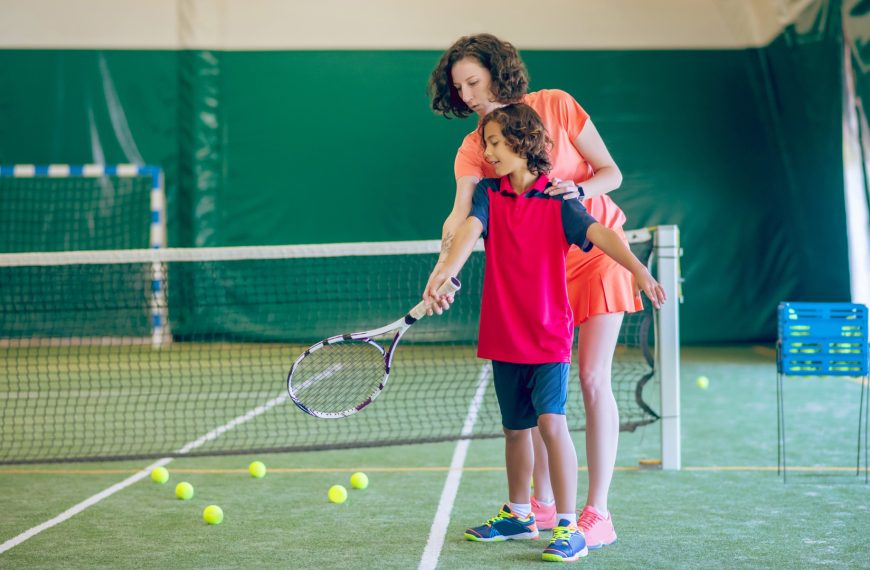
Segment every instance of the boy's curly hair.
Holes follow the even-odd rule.
[[[465,118],[474,112],[465,104],[454,86],[452,76],[452,67],[458,61],[467,57],[475,58],[491,75],[491,91],[498,103],[511,103],[519,101],[527,92],[529,80],[527,71],[516,49],[513,45],[490,34],[478,34],[462,37],[445,51],[436,67],[431,74],[428,85],[432,109],[447,118]]]
[[[540,117],[530,106],[522,103],[515,103],[496,109],[486,115],[481,122],[479,129],[482,144],[485,149],[484,129],[489,122],[497,122],[501,127],[502,135],[509,148],[519,156],[526,158],[529,171],[536,175],[545,174],[553,168],[548,155],[552,147],[552,142]]]

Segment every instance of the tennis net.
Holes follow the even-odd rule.
[[[501,436],[500,417],[492,386],[488,385],[472,432],[463,434],[463,426],[478,385],[488,372],[488,363],[475,357],[484,261],[482,248],[476,249],[460,276],[464,284],[453,307],[442,316],[424,319],[408,332],[397,352],[389,385],[374,406],[343,420],[319,420],[299,412],[286,395],[286,376],[292,362],[308,345],[327,336],[375,327],[397,319],[416,303],[437,257],[438,241],[297,246],[60,252],[0,255],[0,464],[326,449]],[[655,372],[653,315],[649,309],[625,318],[615,359],[613,383],[624,431],[656,421],[655,391],[648,389]],[[585,424],[575,368],[569,392],[569,423],[578,430]],[[652,232],[631,232],[632,248],[640,259],[654,263]]]

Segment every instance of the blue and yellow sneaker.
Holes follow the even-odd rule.
[[[466,539],[473,541],[490,542],[512,540],[535,540],[540,536],[535,521],[534,515],[530,513],[528,517],[521,518],[510,510],[508,505],[504,503],[497,516],[490,519],[482,525],[467,529],[464,535]]]
[[[572,523],[568,520],[562,519],[553,530],[553,536],[548,546],[543,552],[542,557],[543,561],[564,562],[573,562],[588,554],[585,537],[582,531],[577,527],[576,523]]]

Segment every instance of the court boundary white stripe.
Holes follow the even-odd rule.
[[[171,463],[172,458],[163,458],[128,478],[81,502],[70,508],[53,518],[24,532],[0,545],[0,554],[20,544],[38,534],[69,519],[89,507],[142,479],[148,475],[152,469]]]
[[[434,570],[437,565],[444,542],[453,506],[458,490],[470,441],[470,439],[462,439],[456,445],[447,478],[440,498],[438,507],[422,557],[419,565],[418,570]],[[461,433],[462,437],[467,437],[471,435],[488,384],[489,372],[490,368],[488,364],[482,367],[475,393],[470,405]]]
[[[36,535],[65,521],[97,503],[148,476],[152,469],[169,464],[174,458],[168,457],[159,460],[124,480],[100,492],[68,509],[57,516],[18,535],[0,545],[0,554],[22,543]],[[214,439],[230,429],[242,424],[267,411],[288,398],[289,394],[282,394],[266,403],[253,409],[223,425],[188,443],[177,451],[177,453],[187,453]]]

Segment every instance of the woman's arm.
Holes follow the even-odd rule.
[[[433,288],[433,279],[435,272],[439,270],[450,251],[458,230],[468,216],[472,205],[472,197],[479,178],[474,176],[465,176],[457,179],[456,193],[453,208],[443,224],[441,247],[438,261],[429,278],[423,292],[424,299],[428,291]],[[441,307],[445,309],[449,308],[449,303],[445,300],[440,302]],[[443,280],[434,285],[435,290],[443,281]]]
[[[593,168],[594,176],[578,184],[583,188],[585,198],[606,194],[620,186],[623,178],[621,172],[612,157],[597,129],[591,119],[587,119],[580,133],[573,142],[575,148]],[[575,181],[554,179],[553,184],[546,192],[551,195],[557,195],[562,194],[563,199],[573,199],[579,197],[576,189],[578,185]]]
[[[453,295],[440,296],[436,290],[448,279],[457,275],[466,262],[483,230],[483,225],[478,218],[466,215],[465,221],[458,228],[446,255],[438,261],[430,276],[429,284],[424,292],[423,299],[433,303],[432,310],[439,314],[453,302]]]

